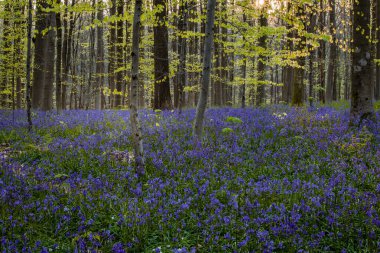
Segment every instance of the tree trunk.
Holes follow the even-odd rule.
[[[166,23],[168,22],[167,13],[167,8],[168,0],[154,0],[153,3],[156,9],[160,9],[156,13],[156,21],[157,23],[154,27],[154,74],[155,78],[154,83],[154,109],[171,109],[172,107],[171,97],[170,90],[169,67],[168,44],[168,29]]]
[[[56,83],[56,108],[59,113],[62,109],[62,82],[61,75],[62,61],[61,63],[62,55],[62,32],[61,19],[61,15],[59,11],[57,14],[56,12],[56,28],[57,26],[56,33],[56,55],[57,53],[56,60],[56,77],[55,75]],[[60,0],[57,0],[57,4],[60,4]]]
[[[297,62],[300,67],[298,67],[294,68],[294,72],[292,92],[292,105],[294,105],[299,106],[303,104],[303,98],[305,86],[304,83],[304,75],[305,57],[301,56],[297,58]],[[301,35],[300,35],[297,30],[297,35],[296,35],[300,40],[300,41],[296,43],[295,48],[296,51],[300,51],[304,50],[304,46],[306,45],[306,40],[305,36]],[[305,15],[304,10],[305,6],[303,5],[301,6],[295,6],[296,10],[296,12],[295,16],[297,17],[304,22]]]
[[[103,109],[102,106],[101,99],[102,101],[102,96],[104,68],[104,52],[103,31],[103,27],[104,26],[100,25],[97,28],[97,44],[96,65],[96,74],[97,74],[95,90],[95,109],[98,110]],[[103,15],[102,2],[103,1],[99,0],[98,1],[97,19],[102,22],[103,20]]]
[[[353,27],[361,27],[361,29],[353,29],[353,45],[354,51],[352,55],[352,74],[351,105],[351,111],[350,113],[352,125],[361,124],[362,119],[370,119],[374,117],[373,98],[373,83],[371,77],[371,61],[373,61],[373,57],[371,48],[371,44],[368,39],[370,36],[370,32],[368,24],[370,23],[371,11],[371,0],[362,0],[354,4],[353,8],[354,18]]]
[[[377,0],[376,7],[377,30],[376,34],[377,38],[376,53],[376,59],[379,60],[380,60],[380,2],[378,1]],[[378,100],[380,100],[380,63],[379,61],[376,65],[376,81],[375,98]]]
[[[31,54],[32,34],[32,30],[33,22],[32,18],[33,4],[32,0],[28,0],[28,16],[27,37],[27,46],[26,67],[26,99],[27,115],[28,127],[29,133],[32,129],[31,110],[32,105],[31,100],[31,85],[30,87],[31,79],[31,59],[32,55]]]
[[[133,23],[132,52],[131,54],[132,58],[132,78],[131,85],[130,108],[130,117],[132,132],[132,136],[134,151],[136,169],[136,173],[140,176],[145,174],[145,162],[143,146],[143,141],[141,131],[141,127],[139,123],[137,107],[138,101],[139,72],[139,54],[140,32],[140,27],[141,25],[140,20],[142,9],[142,0],[135,0],[135,7]]]
[[[178,25],[181,33],[178,39],[179,45],[179,62],[178,71],[179,75],[178,84],[178,103],[177,108],[179,111],[179,113],[181,113],[183,105],[183,91],[185,86],[187,86],[187,73],[186,69],[187,47],[187,40],[184,33],[187,31],[187,10],[188,6],[187,1],[183,0],[182,0],[180,6],[180,17]]]
[[[115,89],[115,75],[114,75],[116,63],[115,61],[116,53],[116,43],[117,33],[116,28],[117,24],[116,23],[112,23],[110,24],[109,33],[109,44],[108,63],[109,61],[108,68],[108,80],[109,88],[111,92],[109,99],[109,108],[113,108],[115,103],[114,99],[115,97],[114,93]],[[116,14],[116,0],[111,0],[112,5],[110,9],[110,16],[115,16]]]
[[[55,48],[54,44],[55,33],[53,29],[55,25],[55,12],[47,12],[43,9],[52,8],[52,5],[47,3],[48,2],[44,0],[37,1],[36,24],[36,29],[37,31],[35,43],[34,72],[33,76],[32,105],[33,109],[48,110],[52,110],[52,92],[54,80],[54,54]]]
[[[318,94],[320,102],[325,103],[326,99],[325,92],[324,93],[325,85],[325,54],[326,56],[325,47],[326,49],[324,40],[320,40],[319,43],[320,43],[320,47],[318,49],[318,54],[319,62],[318,60],[319,68],[319,79],[320,87],[319,94]],[[325,23],[325,17],[324,12],[321,12],[319,16],[319,27],[320,31],[323,31]],[[323,2],[325,1],[320,1],[320,8],[322,11],[324,7]]]
[[[204,55],[203,63],[202,82],[201,90],[196,112],[194,127],[193,135],[196,140],[200,141],[202,136],[204,115],[206,109],[208,96],[212,57],[212,50],[213,38],[214,32],[213,32],[215,12],[216,0],[208,0],[207,7],[206,25],[205,32]]]
[[[124,23],[122,19],[121,19],[117,22],[116,37],[116,54],[117,62],[116,60],[117,65],[116,66],[117,71],[115,74],[116,89],[115,100],[115,104],[114,106],[119,109],[122,105],[122,92],[124,80],[124,70],[120,70],[119,68],[122,68],[124,64],[123,53],[124,49],[123,44],[123,32],[124,26],[123,28]],[[117,3],[117,16],[121,18],[124,14],[123,8],[124,6],[123,0],[118,0]]]
[[[266,99],[265,94],[265,86],[264,82],[266,81],[265,65],[264,60],[265,62],[265,57],[261,53],[258,58],[258,83],[256,97],[256,106],[259,106],[265,104]],[[267,14],[267,8],[269,3],[268,0],[265,0],[261,10],[261,14],[259,18],[259,23],[260,29],[265,29],[268,25],[268,21],[266,16]],[[266,43],[267,37],[266,35],[262,35],[258,40],[258,46],[263,49],[261,50],[266,50]],[[265,31],[264,33],[261,34],[265,34]]]
[[[330,3],[330,33],[332,37],[332,41],[330,44],[329,62],[327,80],[326,91],[326,95],[325,95],[327,103],[331,103],[333,101],[334,97],[334,89],[335,91],[335,98],[336,96],[336,66],[337,62],[336,60],[337,56],[336,35],[335,29],[336,29],[335,7],[335,0],[331,0]]]

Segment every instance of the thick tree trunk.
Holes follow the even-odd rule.
[[[138,97],[139,75],[139,54],[140,32],[140,27],[141,25],[140,20],[142,9],[142,0],[135,0],[135,7],[133,23],[132,51],[132,78],[131,85],[130,108],[130,119],[132,131],[132,136],[134,151],[136,169],[136,173],[140,176],[145,174],[145,162],[143,146],[143,142],[141,130],[141,127],[139,123],[137,107],[138,103]]]
[[[304,84],[304,75],[305,57],[301,56],[297,58],[297,62],[300,67],[294,68],[293,86],[292,89],[292,105],[294,105],[299,106],[303,104],[304,100],[303,101],[305,85]],[[296,37],[300,39],[300,41],[296,43],[295,50],[297,51],[303,51],[306,44],[306,39],[303,35],[299,35],[298,31]],[[304,10],[305,6],[295,6],[296,10],[296,17],[297,17],[304,22],[305,15]]]
[[[172,107],[171,97],[170,90],[169,67],[168,44],[168,29],[166,24],[168,20],[167,15],[167,8],[168,0],[154,0],[153,3],[156,9],[160,9],[156,13],[156,21],[157,23],[154,27],[154,74],[155,78],[154,87],[154,109],[171,109]]]
[[[45,59],[44,54],[44,39],[42,33],[47,27],[46,22],[44,16],[45,15],[42,9],[43,8],[41,0],[36,2],[36,16],[35,27],[36,33],[35,37],[34,60],[33,76],[32,93],[32,109],[41,109],[42,105],[43,94],[44,82],[44,68],[45,62],[44,64]]]
[[[206,108],[207,104],[208,94],[210,79],[211,66],[212,58],[212,47],[214,34],[213,30],[214,24],[215,10],[216,0],[208,0],[207,7],[206,25],[205,32],[204,54],[203,65],[202,80],[202,84],[196,112],[194,127],[193,135],[196,140],[200,141],[201,139],[203,128],[204,115]]]
[[[256,98],[256,106],[259,106],[265,104],[266,99],[265,94],[265,86],[264,82],[266,81],[266,76],[265,69],[266,67],[264,62],[266,57],[261,54],[258,58],[258,81],[259,81],[257,89]],[[262,7],[261,14],[259,18],[259,23],[260,29],[265,29],[268,25],[268,21],[266,16],[267,14],[268,0],[264,0],[264,6]],[[266,49],[266,43],[267,37],[268,36],[264,35],[259,38],[258,45],[260,47],[264,50]],[[265,34],[265,31],[264,33],[261,34]]]
[[[55,12],[45,12],[44,8],[50,8],[53,6],[44,0],[37,1],[36,26],[37,33],[35,43],[34,72],[33,76],[32,105],[33,109],[48,110],[52,110],[52,94],[54,79],[54,57],[55,47],[54,43],[55,33],[53,29],[55,25]]]
[[[351,124],[356,125],[358,122],[360,124],[363,119],[370,119],[374,117],[373,98],[373,84],[371,76],[371,61],[373,61],[373,57],[371,48],[371,44],[368,39],[370,36],[370,32],[368,24],[370,23],[371,11],[371,0],[361,0],[360,2],[354,3],[353,11],[354,15],[353,27],[361,27],[361,29],[353,29],[353,48],[354,48],[352,64],[352,75],[351,106]]]

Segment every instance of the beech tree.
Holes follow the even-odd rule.
[[[206,108],[207,104],[208,94],[210,79],[211,68],[212,54],[212,48],[214,32],[213,29],[214,25],[215,13],[216,0],[208,0],[207,5],[207,15],[205,31],[204,53],[202,79],[200,95],[197,106],[194,127],[193,135],[196,140],[200,141],[201,139],[203,128],[204,115]]]
[[[171,109],[172,107],[171,97],[170,90],[169,67],[169,46],[168,28],[166,24],[168,20],[167,15],[167,10],[168,0],[154,0],[153,2],[155,9],[156,13],[155,17],[156,17],[154,28],[154,95],[154,109]]]
[[[138,104],[138,96],[139,74],[139,54],[140,34],[142,6],[142,0],[135,0],[134,16],[133,21],[132,49],[131,55],[132,57],[131,75],[132,75],[131,85],[130,108],[130,119],[132,130],[132,136],[134,152],[134,156],[137,174],[142,175],[145,173],[145,162],[143,146],[143,141],[141,131],[141,127],[139,121],[137,108]]]
[[[54,29],[56,20],[54,12],[47,10],[53,7],[51,2],[48,0],[38,0],[36,8],[36,31],[34,55],[33,83],[32,88],[32,109],[49,110],[53,109],[52,97],[53,93],[54,73],[54,55],[55,49],[54,44],[55,34]]]
[[[373,96],[373,87],[371,66],[371,62],[374,59],[371,42],[369,41],[370,35],[370,26],[369,26],[371,14],[371,0],[362,0],[360,1],[355,1],[353,7],[353,28],[354,26],[353,35],[352,71],[351,112],[350,110],[351,118],[351,124],[356,124],[359,119],[359,125],[363,119],[370,119],[374,117]]]

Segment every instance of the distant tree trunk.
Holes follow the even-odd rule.
[[[55,75],[56,83],[56,108],[59,113],[62,109],[62,85],[61,72],[62,64],[61,60],[62,58],[62,32],[61,19],[61,15],[59,11],[57,14],[56,12],[56,28],[57,26],[56,33],[56,39],[57,37],[56,44],[56,77]],[[60,4],[60,0],[57,0],[57,4]]]
[[[69,75],[71,61],[72,49],[72,39],[75,22],[72,12],[68,12],[67,7],[64,12],[63,25],[64,30],[63,34],[62,55],[62,91],[61,89],[62,95],[61,101],[62,105],[62,110],[66,109],[67,91]],[[68,0],[64,0],[65,6],[68,6]],[[71,6],[75,4],[75,0],[72,0]]]
[[[22,98],[23,94],[22,89],[22,78],[24,74],[23,72],[23,68],[20,67],[25,65],[24,64],[23,59],[24,54],[23,53],[24,47],[23,38],[24,34],[23,33],[21,34],[17,34],[15,40],[14,39],[15,49],[15,54],[16,54],[15,58],[16,70],[15,69],[16,75],[16,108],[21,110],[22,106]],[[15,28],[22,27],[26,24],[27,24],[25,18],[24,20],[25,14],[24,9],[28,6],[23,4],[25,3],[19,2],[21,3],[17,3],[15,7],[15,11],[17,16],[17,20],[15,20]]]
[[[336,68],[337,60],[336,62],[337,56],[336,35],[336,27],[335,6],[335,0],[331,0],[330,3],[330,33],[332,37],[332,42],[330,43],[329,60],[328,72],[327,76],[326,95],[325,95],[327,103],[331,103],[334,99],[334,89],[335,91],[335,99],[336,97]]]
[[[359,125],[363,119],[370,119],[374,117],[373,98],[373,83],[371,77],[371,61],[373,61],[373,57],[371,48],[371,44],[368,38],[370,37],[370,32],[367,25],[370,23],[371,11],[371,0],[362,0],[358,2],[354,2],[353,9],[354,17],[353,28],[353,48],[354,48],[352,64],[352,68],[351,113],[351,124],[357,124],[356,120],[360,120]],[[361,29],[355,29],[355,27],[361,27]]]
[[[212,50],[213,38],[214,32],[213,32],[215,12],[216,0],[208,0],[207,7],[206,25],[205,32],[204,55],[203,63],[202,82],[201,90],[196,112],[194,127],[193,135],[196,140],[201,141],[201,135],[202,137],[204,114],[206,109],[208,96],[212,57]]]
[[[116,43],[117,33],[116,28],[117,24],[115,23],[111,23],[110,25],[109,32],[109,36],[108,63],[109,61],[108,68],[108,80],[109,88],[111,92],[109,99],[109,107],[112,108],[114,107],[115,101],[114,102],[115,97],[114,93],[115,87],[115,75],[114,75],[116,63],[115,59],[116,55]],[[112,5],[110,9],[110,16],[115,16],[116,14],[116,0],[112,0],[111,3]]]
[[[154,0],[153,3],[156,9],[160,9],[160,11],[156,12],[156,21],[157,23],[154,27],[154,74],[155,78],[154,87],[154,109],[171,109],[172,107],[171,97],[170,90],[169,67],[168,44],[168,29],[166,24],[168,20],[167,15],[167,8],[168,0]]]
[[[187,1],[183,0],[181,0],[180,9],[180,14],[178,26],[181,33],[178,39],[179,49],[179,62],[178,71],[179,75],[178,86],[178,103],[177,108],[179,111],[179,113],[181,113],[183,105],[183,95],[184,87],[186,86],[187,82],[186,60],[187,56],[187,40],[184,33],[187,31],[187,15],[188,9],[187,11],[188,6]]]
[[[220,7],[221,12],[220,29],[220,38],[221,42],[220,46],[220,60],[219,77],[221,81],[221,103],[224,107],[225,106],[229,103],[231,103],[231,98],[229,90],[230,88],[228,84],[228,64],[229,66],[228,59],[227,49],[228,35],[227,22],[228,18],[227,9],[227,0],[222,0],[221,3]],[[232,65],[232,61],[230,64]]]
[[[27,45],[26,66],[26,104],[27,114],[28,128],[29,132],[30,132],[32,128],[31,111],[32,104],[31,103],[31,61],[32,56],[31,54],[32,34],[32,30],[33,22],[32,18],[33,4],[32,0],[28,0],[28,16],[27,37]]]
[[[241,108],[245,108],[246,106],[246,87],[247,69],[247,60],[245,56],[244,56],[242,68],[243,83],[241,87]]]
[[[123,53],[124,49],[123,44],[123,34],[124,26],[123,28],[124,23],[122,19],[121,20],[117,21],[116,40],[116,48],[117,68],[122,68],[124,64]],[[119,109],[122,105],[122,92],[124,80],[124,70],[119,70],[115,73],[116,77],[115,79],[116,85],[115,104],[114,106]],[[117,3],[117,16],[121,18],[123,16],[124,12],[123,8],[124,4],[123,0],[118,0]]]
[[[103,31],[103,27],[104,26],[100,25],[97,28],[97,44],[96,65],[96,72],[97,76],[95,90],[95,109],[98,110],[103,109],[101,99],[102,101],[102,92],[103,84],[104,76],[103,78],[104,72],[104,48],[103,35],[104,35]],[[103,15],[102,2],[103,1],[99,0],[98,1],[97,19],[102,22],[103,20]]]
[[[259,82],[257,87],[256,100],[256,106],[259,106],[265,104],[266,99],[265,94],[265,87],[264,83],[266,79],[265,67],[266,67],[264,63],[266,57],[265,57],[261,54],[258,58],[258,80]],[[267,14],[267,9],[269,4],[268,0],[265,0],[261,12],[259,19],[259,23],[260,29],[265,29],[268,25],[268,21],[266,16]],[[261,47],[264,51],[266,48],[267,35],[262,35],[259,39],[258,46]],[[264,33],[261,34],[265,34],[265,31]]]
[[[326,99],[325,98],[325,92],[324,90],[326,85],[325,84],[325,54],[326,56],[325,47],[326,49],[324,40],[320,40],[319,43],[320,43],[320,47],[318,49],[318,56],[319,62],[318,60],[319,68],[319,77],[320,89],[318,93],[320,93],[318,95],[320,102],[325,103]],[[325,23],[325,16],[323,11],[322,11],[319,16],[319,31],[323,31]],[[323,1],[320,1],[320,9],[323,10],[324,8]]]
[[[143,141],[141,131],[141,127],[139,123],[137,107],[138,101],[139,72],[139,52],[140,30],[141,25],[140,20],[142,9],[142,0],[135,0],[135,7],[133,23],[132,52],[131,54],[132,58],[132,78],[131,85],[130,108],[130,118],[132,130],[132,136],[136,168],[136,173],[140,176],[145,174],[145,162],[143,146]]]
[[[243,108],[243,110],[246,106],[246,87],[247,69],[247,57],[245,56],[243,56],[242,73],[243,83],[241,87],[240,93],[241,101],[241,108]],[[243,21],[244,23],[247,22],[246,14],[244,12],[243,14]],[[245,43],[245,39],[243,36],[243,40]]]
[[[85,74],[88,74],[87,84],[87,88],[86,86],[82,87],[84,92],[83,97],[83,108],[87,110],[90,108],[92,99],[93,91],[93,87],[92,89],[94,79],[93,76],[94,71],[94,67],[96,68],[96,65],[94,66],[94,62],[96,62],[95,47],[95,30],[92,26],[89,31],[89,35],[88,62],[88,68]],[[96,16],[95,12],[91,12],[91,18],[90,22],[93,24]],[[95,8],[96,2],[96,0],[92,0],[92,7]]]
[[[313,47],[309,46],[310,55],[309,56],[309,77],[308,75],[309,83],[309,91],[308,93],[310,98],[313,98],[314,96],[313,92],[314,90],[314,62],[316,58],[317,50],[312,48]],[[310,16],[310,20],[311,20],[310,24],[308,28],[308,32],[313,33],[317,32],[316,31],[317,20],[317,16],[315,13],[311,13]],[[316,1],[312,3],[315,5],[316,5]]]
[[[2,38],[3,36],[3,41],[0,53],[3,55],[2,59],[0,62],[0,92],[8,90],[9,74],[10,61],[11,55],[10,56],[11,40],[11,30],[10,18],[12,14],[11,10],[12,12],[10,3],[4,3],[4,14],[3,29],[0,29],[3,31]],[[0,107],[6,108],[8,105],[8,96],[6,92],[2,92],[0,95]]]

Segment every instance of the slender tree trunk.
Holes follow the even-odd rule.
[[[243,82],[241,89],[241,108],[245,108],[246,104],[246,87],[247,69],[247,60],[246,56],[242,56],[244,57],[243,62],[242,68]]]
[[[376,55],[376,59],[380,60],[380,2],[378,1],[377,0],[376,7],[376,15],[377,23],[376,21],[377,27],[377,33]],[[378,100],[380,100],[380,62],[378,62],[376,66],[376,81],[375,98]]]
[[[117,62],[116,60],[117,66],[116,64],[118,70],[115,74],[116,89],[115,100],[115,104],[114,106],[119,109],[122,105],[122,88],[124,81],[124,70],[120,70],[119,68],[122,68],[124,64],[123,53],[124,49],[123,44],[123,34],[124,26],[123,28],[124,23],[121,19],[117,22],[116,37],[116,54]],[[123,0],[117,0],[117,15],[121,18],[124,14],[124,4]]]
[[[318,49],[318,54],[319,62],[318,60],[319,68],[319,80],[320,86],[319,95],[319,99],[322,103],[326,103],[324,88],[325,90],[325,56],[326,54],[325,49],[326,49],[324,40],[320,40],[319,43],[320,43],[320,47]],[[325,17],[324,12],[321,12],[319,16],[319,28],[322,32],[323,31],[325,23]],[[322,11],[324,7],[323,2],[325,1],[320,1],[320,8]]]
[[[370,32],[368,24],[370,23],[371,11],[371,4],[370,0],[362,0],[359,2],[355,2],[353,8],[354,18],[353,27],[360,27],[363,29],[353,29],[353,48],[354,48],[352,64],[352,87],[351,94],[352,98],[351,103],[351,124],[356,125],[358,119],[360,126],[362,119],[370,119],[374,117],[373,98],[373,83],[371,77],[371,61],[373,61],[373,57],[371,48],[371,44],[368,39],[370,36]]]
[[[140,176],[145,174],[145,162],[143,146],[143,142],[141,130],[141,127],[139,123],[137,107],[138,103],[138,96],[139,74],[139,55],[140,33],[140,27],[141,25],[140,20],[142,9],[142,0],[135,0],[135,7],[133,23],[132,52],[132,80],[131,85],[130,108],[130,118],[132,130],[132,135],[136,168],[136,173]]]
[[[332,37],[332,41],[330,44],[328,73],[327,78],[326,93],[325,98],[326,96],[326,101],[327,103],[331,103],[334,99],[334,89],[335,91],[335,98],[336,96],[336,68],[337,60],[336,62],[337,54],[336,38],[335,31],[336,27],[335,6],[335,0],[331,0],[330,3],[330,33]]]
[[[115,92],[115,73],[114,75],[116,63],[115,61],[116,53],[116,43],[117,33],[116,28],[117,24],[115,23],[111,23],[110,25],[109,32],[109,36],[108,63],[109,61],[108,68],[108,80],[109,88],[111,92],[109,99],[109,104],[110,108],[113,108],[115,103],[114,98],[115,100],[114,90]],[[110,16],[115,16],[116,14],[116,0],[111,0],[112,5],[110,9]]]
[[[214,25],[215,13],[216,0],[208,0],[207,7],[207,15],[205,33],[204,58],[203,62],[202,83],[200,95],[198,102],[195,119],[193,135],[196,140],[200,141],[201,139],[203,128],[204,114],[206,109],[208,96],[212,57],[212,47],[214,34],[213,29]]]
[[[187,31],[187,10],[188,6],[187,1],[183,0],[181,0],[180,9],[180,17],[178,26],[181,33],[178,39],[179,45],[179,64],[178,71],[179,75],[178,86],[178,103],[177,108],[179,111],[179,113],[181,113],[183,105],[183,91],[185,86],[187,86],[187,78],[186,64],[187,52],[187,40],[184,33]]]
[[[32,34],[32,30],[33,22],[32,18],[33,4],[32,0],[28,0],[28,16],[27,37],[27,46],[26,67],[26,100],[28,128],[29,132],[30,132],[32,128],[31,111],[32,104],[31,101],[31,84],[30,86],[31,80],[31,59],[32,55],[31,54]]]
[[[56,28],[57,26],[56,33],[56,74],[55,78],[56,82],[56,108],[59,113],[62,109],[62,85],[61,72],[62,64],[61,60],[62,58],[62,32],[61,19],[61,15],[58,11],[58,13],[56,13]],[[60,4],[60,0],[57,0],[57,4]]]
[[[102,99],[102,92],[104,77],[103,79],[104,71],[104,48],[103,35],[104,35],[103,31],[103,27],[104,26],[100,25],[97,28],[97,44],[96,65],[96,74],[97,74],[95,90],[95,109],[98,110],[103,109],[101,101]],[[102,1],[98,0],[98,3],[97,18],[99,21],[103,21],[103,16]]]

